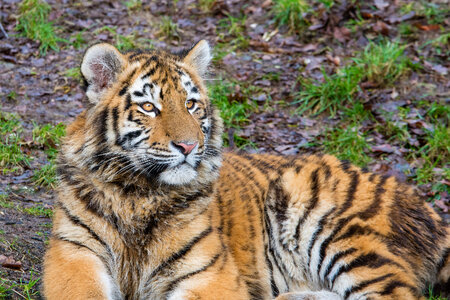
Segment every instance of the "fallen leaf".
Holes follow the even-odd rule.
[[[443,212],[447,213],[449,210],[449,206],[442,200],[435,200],[435,202],[436,206],[437,206],[443,210]]]
[[[432,71],[433,70],[441,75],[445,76],[446,75],[448,74],[448,68],[447,68],[443,66],[438,64],[439,65],[435,65],[432,67]]]
[[[339,41],[343,43],[348,39],[350,38],[351,31],[348,28],[344,27],[335,27],[333,33],[333,37]]]
[[[414,26],[421,30],[426,31],[436,31],[440,29],[440,25],[438,24],[429,24],[425,25],[423,24],[418,23],[414,24]]]
[[[21,262],[15,261],[12,257],[8,257],[3,255],[0,255],[0,265],[3,267],[16,270],[20,270],[22,266]]]
[[[385,2],[384,0],[375,0],[374,3],[376,7],[380,10],[384,10],[385,8],[389,6],[389,2]]]
[[[333,57],[332,55],[328,54],[327,53],[326,57],[329,61],[333,63],[334,65],[339,66],[341,61],[340,62],[340,58],[337,56]]]
[[[373,30],[378,33],[382,33],[380,34],[387,36],[389,35],[389,26],[385,23],[382,21],[378,20],[374,26],[373,25]]]
[[[265,8],[271,5],[272,5],[272,0],[268,0],[264,1],[261,5],[262,8]]]
[[[390,146],[392,145],[386,144],[380,144],[382,145],[378,145],[372,146],[372,152],[379,152],[390,153],[394,153],[400,155],[402,155],[401,154],[397,148]]]

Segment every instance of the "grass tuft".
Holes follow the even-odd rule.
[[[234,144],[240,148],[253,144],[251,142],[241,137],[234,133],[235,131],[240,129],[242,124],[247,123],[249,114],[252,110],[255,110],[255,105],[246,94],[252,92],[252,88],[239,88],[239,90],[243,90],[243,95],[239,95],[234,94],[237,84],[219,80],[214,83],[215,84],[209,86],[209,96],[212,102],[219,110],[226,129],[232,129],[232,136],[234,140]],[[230,144],[229,138],[229,134],[224,133],[224,142],[226,146]]]
[[[161,37],[172,39],[176,38],[179,39],[180,37],[180,30],[177,23],[173,22],[172,18],[169,16],[163,16],[160,20],[158,24],[159,29],[157,34]]]
[[[305,0],[274,0],[273,13],[276,21],[278,25],[287,25],[290,31],[297,31],[307,23],[304,17],[305,14],[311,10],[309,3]]]
[[[292,104],[300,104],[295,113],[303,114],[308,111],[314,114],[318,114],[326,111],[333,116],[336,114],[337,110],[352,102],[356,93],[359,89],[359,84],[364,81],[369,81],[377,86],[381,86],[393,84],[396,80],[409,71],[410,61],[403,54],[405,47],[396,43],[384,42],[379,45],[372,43],[365,48],[352,63],[338,70],[335,74],[329,75],[323,70],[323,78],[321,82],[301,79],[301,91],[296,95],[297,100]]]
[[[52,49],[59,52],[58,42],[65,42],[67,41],[57,36],[54,28],[51,22],[48,22],[48,17],[51,7],[48,3],[43,0],[23,0],[19,6],[19,12],[18,23],[16,30],[20,32],[25,36],[29,38],[40,42],[39,50],[41,55],[45,55],[48,50]]]
[[[201,10],[205,12],[209,12],[213,7],[216,2],[216,0],[199,0],[199,6]]]
[[[296,113],[302,114],[308,111],[312,112],[314,114],[318,114],[324,111],[328,111],[333,116],[336,114],[337,110],[353,99],[353,95],[358,91],[358,83],[363,75],[361,69],[350,66],[343,69],[338,73],[331,75],[327,75],[323,70],[323,82],[304,80],[302,83],[302,89],[297,96],[298,100],[294,101],[294,104],[299,103],[299,107],[296,109]]]
[[[366,140],[365,134],[360,132],[357,124],[353,124],[345,128],[336,128],[330,129],[325,133],[325,137],[322,144],[325,152],[331,154],[335,155],[340,159],[348,160],[359,166],[364,166],[372,160],[366,153],[366,151],[370,150],[370,146]]]
[[[24,143],[21,137],[23,130],[19,117],[17,115],[0,111],[0,167],[2,167],[2,173],[14,172],[30,164],[31,158],[22,151]]]
[[[360,55],[360,57],[354,59],[357,67],[364,71],[364,76],[362,79],[375,84],[378,86],[382,86],[392,84],[401,76],[408,72],[410,61],[406,56],[403,56],[404,50],[407,46],[402,46],[394,42],[387,41],[379,44],[370,43]]]
[[[65,125],[61,123],[54,126],[50,124],[46,124],[41,126],[34,124],[33,135],[33,140],[36,146],[42,148],[47,155],[48,163],[43,166],[39,169],[34,171],[32,179],[33,183],[38,187],[43,186],[54,188],[57,182],[56,169],[55,161],[58,151],[59,146],[61,142],[62,137],[65,136]]]

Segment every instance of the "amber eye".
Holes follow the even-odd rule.
[[[153,104],[149,102],[145,103],[141,106],[145,111],[150,112],[154,110],[155,108],[154,104]]]
[[[195,100],[187,100],[185,106],[186,104],[186,108],[188,109],[192,109],[193,108],[195,104]]]

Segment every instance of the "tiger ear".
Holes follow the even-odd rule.
[[[124,67],[125,61],[121,53],[112,45],[105,43],[102,43],[91,46],[85,53],[81,65],[81,72],[87,83],[87,87],[86,94],[90,102],[94,103],[94,104],[100,101],[109,87],[113,84]]]
[[[184,58],[183,62],[193,67],[198,73],[202,78],[206,74],[208,66],[212,58],[211,53],[210,46],[206,40],[201,40],[190,49]]]

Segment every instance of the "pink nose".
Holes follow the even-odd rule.
[[[192,143],[185,143],[182,142],[178,143],[173,143],[176,148],[181,151],[184,155],[188,155],[195,147],[196,145],[197,147],[198,142]]]

